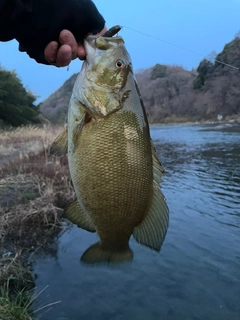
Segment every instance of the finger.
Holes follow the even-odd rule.
[[[44,55],[46,60],[51,63],[55,63],[57,57],[58,49],[58,43],[55,41],[50,42],[46,47],[45,46]]]
[[[59,40],[62,45],[67,45],[71,47],[72,51],[72,59],[75,59],[77,56],[78,45],[74,36],[69,30],[62,30],[59,36]]]
[[[69,65],[72,59],[72,49],[69,45],[65,44],[59,48],[56,59],[56,65],[60,67]]]
[[[86,56],[86,52],[84,46],[82,45],[78,45],[77,52],[77,57],[81,60],[85,60]]]

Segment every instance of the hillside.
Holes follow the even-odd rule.
[[[240,120],[240,82],[239,71],[217,62],[213,63],[205,59],[200,62],[197,70],[188,71],[179,66],[171,66],[156,64],[155,66],[137,73],[136,77],[138,81],[140,90],[150,123],[159,123],[216,120],[220,115],[224,119],[235,118]],[[63,84],[63,85],[45,101],[41,105],[41,110],[44,116],[54,123],[60,123],[65,121],[72,88],[76,78],[75,74]],[[240,38],[236,37],[233,41],[226,45],[223,50],[215,59],[223,62],[240,68]]]
[[[139,86],[141,94],[146,110],[148,118],[150,123],[175,122],[180,122],[187,121],[191,118],[197,121],[198,113],[194,113],[192,107],[196,98],[196,94],[193,90],[193,82],[196,78],[197,75],[195,71],[191,72],[188,71],[179,66],[167,66],[158,64],[153,67],[145,70],[140,73],[136,74],[136,76]]]
[[[214,64],[204,59],[200,64],[197,70],[198,72],[198,76],[194,83],[194,87],[198,94],[195,106],[198,109],[202,108],[203,115],[207,118],[213,118],[219,114],[225,117],[240,114],[240,71],[216,62]],[[233,41],[226,45],[221,53],[217,55],[216,59],[227,64],[240,68],[240,38],[236,37]]]
[[[66,121],[67,113],[69,102],[71,95],[73,86],[75,82],[77,75],[78,74],[74,74],[66,81],[64,83],[57,91],[50,95],[48,99],[47,99],[42,103],[40,105],[40,109],[44,117],[51,121],[52,123],[61,124],[59,123],[64,123]]]

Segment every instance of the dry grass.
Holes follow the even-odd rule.
[[[0,314],[6,314],[2,319],[33,319],[29,316],[28,309],[32,303],[29,297],[29,284],[33,285],[30,271],[24,267],[29,253],[43,248],[47,248],[54,238],[66,225],[63,218],[63,207],[75,196],[70,182],[67,158],[53,158],[47,154],[49,145],[63,128],[59,127],[46,127],[42,128],[31,126],[10,130],[0,130],[0,287],[1,291],[0,300]],[[8,252],[13,254],[8,258]],[[17,316],[12,316],[15,312]]]
[[[18,251],[15,255],[14,257],[8,257],[8,255],[7,254],[3,256],[0,260],[0,285],[1,287],[9,289],[10,287],[14,287],[20,289],[21,291],[24,287],[29,289],[33,288],[33,281],[30,270],[27,268],[23,267],[21,259],[21,251]]]
[[[10,238],[14,239],[16,244],[25,245],[39,245],[40,241],[44,246],[47,240],[46,236],[54,233],[57,228],[61,227],[62,209],[73,196],[73,190],[70,183],[67,158],[56,159],[49,156],[48,151],[49,145],[60,131],[60,128],[44,127],[46,128],[29,127],[17,129],[14,131],[1,131],[2,142],[0,141],[2,145],[0,156],[2,160],[6,154],[9,146],[9,150],[8,160],[2,161],[0,169],[0,242]],[[43,234],[45,239],[40,239]]]
[[[51,142],[54,138],[63,128],[59,126],[57,127],[47,126],[46,125],[42,127],[33,126],[19,127],[16,129],[0,130],[0,153],[1,157],[0,164],[3,164],[13,160],[14,159],[19,159],[20,161],[24,158],[28,158],[30,154],[37,155],[40,151],[45,150],[47,151],[47,149]],[[47,152],[46,155],[47,158]]]

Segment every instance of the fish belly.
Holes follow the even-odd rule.
[[[133,228],[141,222],[147,210],[152,191],[152,186],[153,178],[151,149],[149,135],[147,126],[141,128],[138,126],[137,119],[134,114],[124,113],[114,113],[103,119],[96,121],[93,120],[85,125],[79,137],[74,153],[69,160],[71,176],[78,200],[81,202],[90,216],[95,226],[102,243],[110,244],[113,246],[121,247],[126,245],[133,231]]]

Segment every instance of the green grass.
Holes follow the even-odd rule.
[[[8,285],[6,286],[0,286],[0,320],[37,320],[42,318],[43,314],[49,311],[52,307],[54,305],[61,303],[61,301],[50,303],[45,305],[41,305],[34,310],[32,309],[32,305],[36,300],[39,296],[47,287],[37,294],[33,294],[33,290],[20,289],[12,288],[10,289]]]
[[[30,320],[37,319],[32,317],[29,313],[30,307],[32,303],[35,300],[32,298],[32,294],[30,291],[26,291],[23,289],[18,291],[17,289],[10,293],[11,289],[2,287],[0,289],[0,319],[3,320]]]
[[[22,201],[31,200],[35,200],[37,197],[36,193],[32,192],[26,192],[28,191],[22,193]]]

